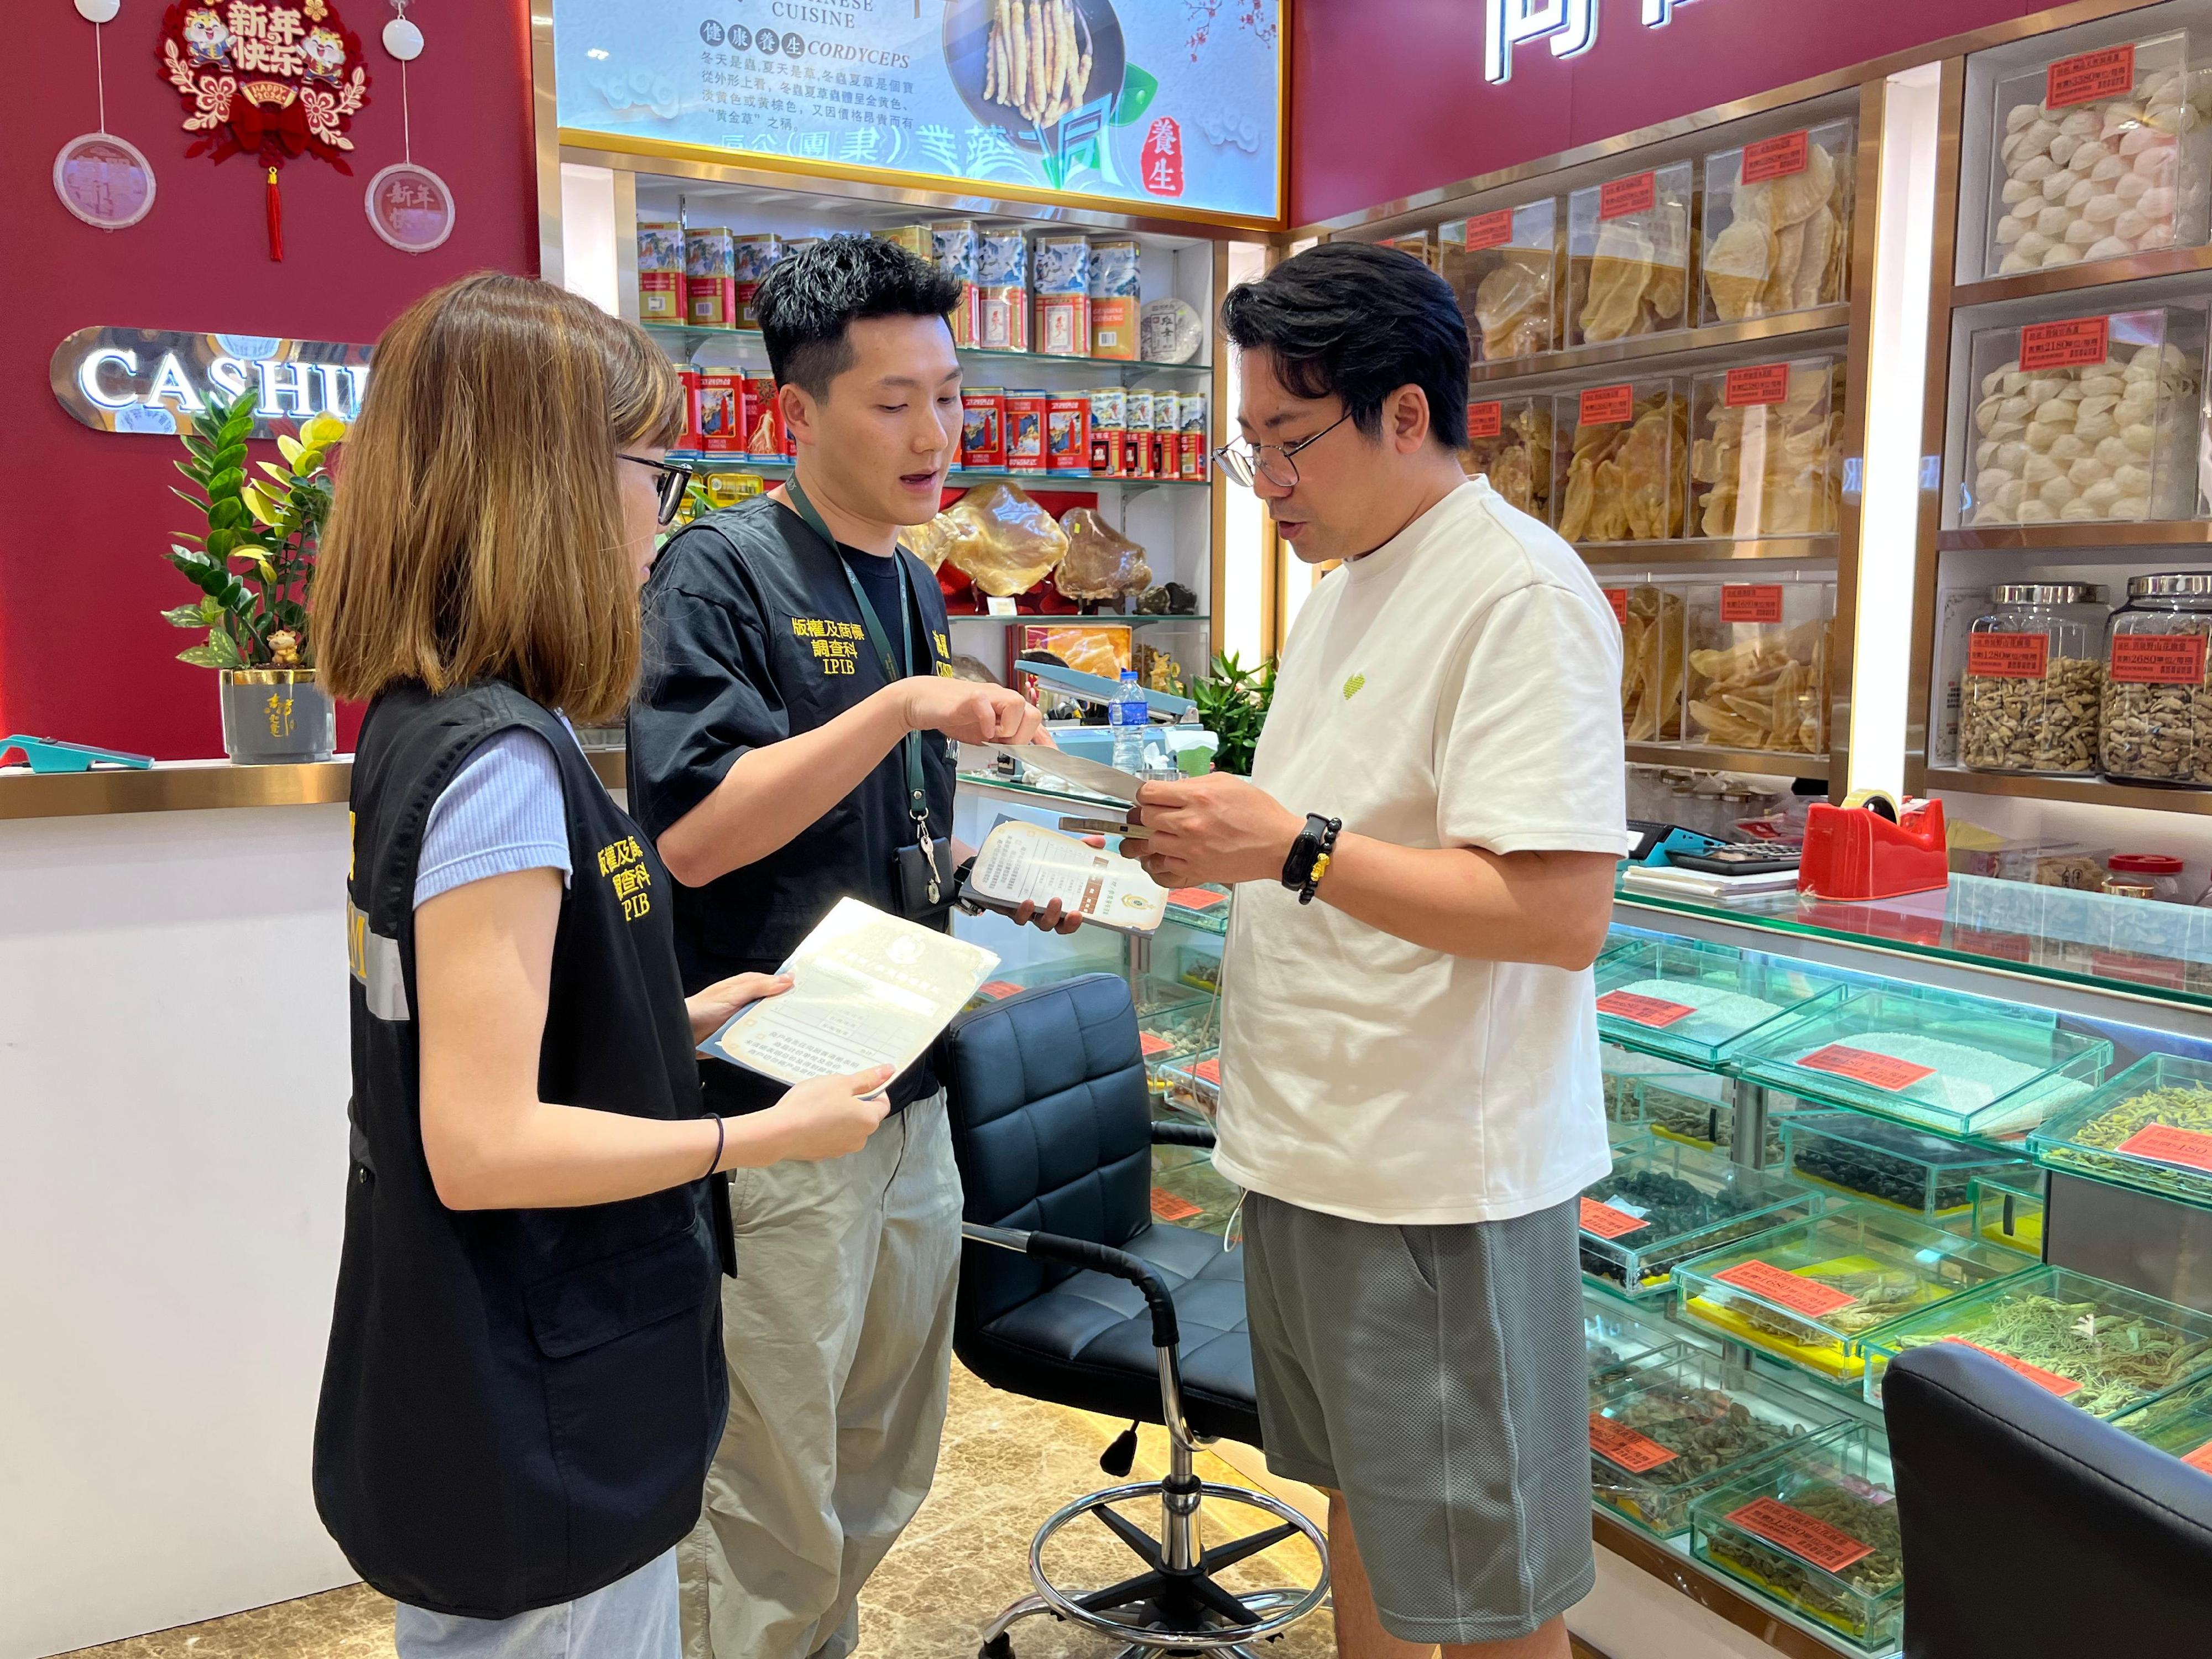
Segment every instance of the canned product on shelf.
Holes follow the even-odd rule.
[[[1707,156],[1704,165],[1703,234],[1704,321],[1732,323],[1839,302],[1846,299],[1856,163],[1856,123],[1844,118],[1784,133]]]
[[[1549,351],[1560,343],[1561,202],[1547,198],[1516,208],[1503,209],[1445,223],[1437,230],[1437,268],[1457,295],[1477,362],[1513,359]]]
[[[647,323],[678,325],[686,320],[686,243],[684,228],[678,222],[641,222],[637,227],[637,258],[640,320]]]
[[[1689,456],[1692,484],[1692,533],[1700,537],[1729,538],[1828,534],[1837,530],[1841,494],[1844,365],[1829,356],[1741,367],[1698,376],[1692,384],[1694,429]]]
[[[1552,492],[1556,528],[1563,538],[1575,544],[1672,539],[1685,534],[1689,402],[1686,383],[1670,377],[1630,380],[1559,394],[1554,398],[1553,430],[1572,433],[1569,444],[1553,447],[1554,469]]]
[[[2092,585],[2064,582],[2009,582],[1990,588],[1991,610],[1971,624],[1960,684],[1960,760],[1969,769],[2073,775],[2094,774],[2098,769],[2096,734],[2103,685],[2104,589]]]
[[[2100,769],[2110,778],[2200,785],[2212,783],[2212,689],[2207,685],[2207,641],[2212,638],[2212,574],[2179,573],[2130,577],[2126,604],[2112,614],[2107,625],[2100,731]]]
[[[1569,201],[1569,344],[1591,344],[1682,329],[1689,323],[1689,278],[1696,164],[1686,161],[1616,179],[1573,193]]]
[[[736,325],[735,239],[728,228],[699,227],[685,231],[686,321],[696,326],[729,327]]]

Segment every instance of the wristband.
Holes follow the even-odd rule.
[[[1298,895],[1300,904],[1310,904],[1332,860],[1334,848],[1341,829],[1341,820],[1310,814],[1285,861],[1281,877],[1282,885]]]
[[[702,1178],[709,1178],[717,1173],[720,1158],[725,1150],[726,1143],[726,1121],[720,1114],[713,1114],[717,1131],[717,1141],[716,1149],[708,1168]]]

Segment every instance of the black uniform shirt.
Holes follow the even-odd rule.
[[[629,720],[629,806],[634,817],[656,840],[707,797],[746,751],[817,729],[886,684],[841,559],[793,511],[764,496],[695,521],[665,545],[646,591],[647,631],[644,683]],[[855,790],[778,851],[696,889],[676,887],[677,947],[687,993],[738,972],[774,972],[842,896],[851,896],[893,915],[902,911],[895,856],[914,842],[903,744],[893,748]],[[915,672],[949,674],[951,653],[942,593],[926,566],[901,550],[914,605]],[[932,837],[950,836],[955,769],[946,742],[925,732],[921,744]],[[711,1102],[726,1114],[771,1104],[779,1085],[719,1061],[708,1061],[705,1072]],[[938,1084],[927,1058],[892,1085],[895,1107],[933,1092]],[[897,653],[897,590],[885,582],[889,603],[870,593]],[[896,577],[895,562],[856,551],[852,557],[863,578]]]

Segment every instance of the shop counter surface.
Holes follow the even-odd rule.
[[[0,820],[100,816],[160,811],[310,805],[344,801],[350,787],[351,757],[325,762],[289,765],[241,766],[222,760],[162,762],[143,770],[102,768],[80,773],[36,774],[21,766],[0,768]],[[587,750],[595,769],[610,790],[626,787],[626,756],[621,748]]]

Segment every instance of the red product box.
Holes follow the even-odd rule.
[[[777,402],[775,384],[771,376],[757,374],[748,377],[745,382],[747,398],[747,422],[744,452],[757,459],[780,459],[787,453],[787,437]]]
[[[963,417],[960,465],[970,468],[1004,469],[1006,465],[1006,398],[997,389],[978,388],[962,392]]]
[[[1090,301],[1087,294],[1038,295],[1036,302],[1037,321],[1034,349],[1042,355],[1087,357],[1091,353]]]
[[[742,370],[726,368],[706,368],[698,371],[697,423],[700,452],[711,455],[746,453],[749,423],[748,395],[749,386]]]
[[[1048,471],[1056,473],[1089,474],[1091,467],[1090,401],[1087,393],[1051,397],[1047,404],[1046,447]]]
[[[1005,465],[1010,471],[1042,472],[1047,470],[1045,436],[1050,400],[1042,391],[1008,391],[1004,398]]]
[[[700,400],[702,383],[702,372],[696,365],[686,362],[678,366],[678,375],[684,388],[684,428],[678,441],[678,448],[687,453],[698,453],[703,448],[703,435],[702,432]]]

